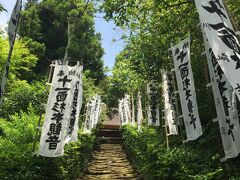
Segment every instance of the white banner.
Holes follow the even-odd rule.
[[[125,95],[125,97],[123,99],[119,100],[119,112],[120,124],[122,125],[129,124],[131,119],[130,101],[130,97],[129,95]]]
[[[126,122],[124,118],[123,109],[123,100],[119,100],[118,108],[119,114],[120,124],[122,125]]]
[[[202,135],[202,129],[199,116],[197,103],[196,99],[196,95],[195,91],[194,82],[192,71],[190,60],[190,39],[189,37],[174,46],[172,46],[172,52],[174,61],[175,73],[176,73],[178,89],[180,97],[181,104],[185,127],[186,131],[187,139],[186,141],[198,139],[197,138]]]
[[[216,58],[204,34],[204,39],[208,64],[212,85],[215,103],[220,130],[224,150],[225,154],[225,158],[232,158],[237,157],[240,152],[240,132],[238,112],[236,106],[236,98],[234,94],[233,89],[222,70],[218,63]]]
[[[132,126],[135,126],[135,107],[134,102],[134,98],[132,95],[132,101],[131,106],[132,104],[132,110],[131,123]]]
[[[148,125],[156,126],[160,126],[159,111],[158,101],[157,94],[157,84],[152,82],[153,83],[149,83],[147,87],[148,99],[149,99],[148,110]]]
[[[94,116],[92,122],[93,120],[93,126],[95,127],[97,124],[99,120],[101,109],[101,96],[97,95],[94,97],[95,103]]]
[[[125,95],[124,99],[123,100],[123,105],[124,113],[123,113],[125,117],[126,123],[127,124],[129,124],[131,119],[130,104],[130,96],[129,95]]]
[[[216,58],[216,59],[228,80],[232,86],[239,100],[240,100],[240,47],[239,42],[233,28],[225,7],[222,0],[215,1],[213,0],[194,0],[199,14],[201,25],[203,29],[206,34],[208,41]]]
[[[169,83],[171,82],[169,81],[167,72],[164,69],[162,72],[162,83],[164,104],[164,109],[165,121],[165,125],[168,126],[169,130],[169,135],[177,135],[177,129],[175,121],[174,109],[174,105],[173,103],[175,99],[173,99],[173,89],[170,87],[174,85]]]
[[[119,102],[119,113],[120,117],[119,115],[120,120],[120,124],[123,125],[127,124],[127,114],[125,110],[124,101],[124,99],[121,99]]]
[[[9,72],[11,58],[14,44],[17,32],[18,25],[20,14],[22,7],[22,0],[17,0],[14,8],[12,12],[11,17],[9,21],[8,29],[9,41],[9,47],[10,45],[8,56],[7,62],[6,62],[2,76],[2,78],[0,90],[0,108],[2,105],[3,95],[4,95],[7,79]]]
[[[46,110],[45,121],[43,125],[41,137],[40,141],[40,145],[39,154],[43,156],[50,157],[55,157],[63,155],[65,142],[66,132],[68,121],[70,117],[71,111],[71,106],[73,99],[74,90],[74,86],[76,83],[76,78],[70,74],[71,68],[66,65],[60,65],[56,64],[50,93],[49,96]]]
[[[90,99],[86,105],[85,119],[84,124],[83,133],[91,133],[91,128],[92,126],[90,121],[91,119],[90,115],[91,117],[91,113],[92,103]]]
[[[22,0],[17,0],[14,8],[12,12],[8,27],[9,44],[11,46],[13,46],[16,36],[18,25],[19,20],[20,16],[20,14],[22,7]]]
[[[138,131],[141,131],[142,122],[143,116],[142,107],[141,98],[141,94],[142,93],[138,92],[138,99],[137,104],[138,102],[137,109],[137,119]]]
[[[82,107],[83,91],[82,73],[83,67],[78,65],[76,66],[70,70],[69,74],[71,74],[76,80],[75,79],[76,84],[73,84],[74,90],[73,99],[71,107],[71,112],[70,117],[68,123],[66,136],[65,141],[66,143],[71,142],[77,142],[78,140],[78,134],[79,126],[78,121],[80,113]]]
[[[101,97],[99,95],[95,95],[97,96],[92,97],[90,101],[87,104],[86,112],[86,116],[84,125],[84,129],[83,132],[86,133],[90,133],[91,131],[97,124],[98,123],[101,111]]]

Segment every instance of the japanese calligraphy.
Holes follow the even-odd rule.
[[[240,93],[237,89],[239,83],[240,85],[240,45],[232,24],[222,0],[195,0],[195,2],[199,15],[203,30],[208,41],[208,43],[219,65],[227,79],[233,88],[239,100],[240,98]],[[224,84],[219,84],[222,85]]]
[[[152,82],[148,84],[148,95],[149,99],[148,112],[148,124],[150,125],[159,126],[159,113],[158,100],[157,102],[158,97],[157,84],[156,82]]]
[[[181,105],[182,107],[182,111],[184,119],[184,123],[186,131],[187,136],[187,140],[193,140],[197,139],[201,134],[202,136],[202,131],[197,105],[195,92],[194,83],[191,67],[190,58],[189,60],[190,54],[190,38],[187,38],[178,44],[174,46],[172,46],[172,50],[174,59],[174,64],[177,80],[178,90],[180,98]]]
[[[232,158],[238,156],[240,149],[240,135],[239,118],[240,117],[236,116],[237,112],[237,108],[235,102],[235,93],[224,73],[219,63],[219,62],[225,58],[219,59],[221,58],[215,56],[213,50],[210,46],[209,42],[203,30],[205,46],[208,63],[208,66],[211,79],[214,98],[219,126],[225,155],[226,158]],[[226,59],[225,61],[229,62]]]

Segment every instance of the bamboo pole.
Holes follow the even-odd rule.
[[[226,1],[224,0],[222,0],[224,6],[226,10],[231,22],[235,32],[239,31],[238,30],[238,27],[235,22],[232,15],[231,14],[228,7],[227,6]]]
[[[34,139],[32,152],[34,153],[35,151],[38,138],[40,129],[40,125],[43,114],[43,112],[41,112],[41,113],[38,120],[38,124],[36,129],[35,138]]]

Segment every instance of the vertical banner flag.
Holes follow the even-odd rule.
[[[135,109],[134,102],[134,98],[132,95],[132,111],[131,124],[133,126],[135,126]]]
[[[202,28],[205,33],[213,53],[215,55],[216,59],[225,75],[228,80],[232,86],[239,100],[240,100],[240,45],[226,10],[222,1],[223,0],[195,0],[195,2],[199,15]]]
[[[9,49],[8,58],[5,66],[4,69],[2,77],[1,85],[0,90],[0,108],[2,105],[3,95],[4,95],[7,79],[9,72],[11,58],[13,49],[16,36],[18,25],[20,14],[22,6],[22,0],[17,0],[9,21],[8,29],[9,43],[10,48]]]
[[[72,142],[77,142],[78,138],[78,131],[79,129],[78,120],[82,106],[83,90],[82,77],[82,73],[83,67],[78,65],[74,67],[69,71],[69,74],[76,78],[75,83],[74,85],[73,83],[74,91],[73,95],[73,99],[70,109],[71,107],[71,112],[67,127],[67,131],[65,141],[67,142],[65,143]]]
[[[131,119],[130,104],[130,96],[129,95],[125,95],[124,100],[123,98],[123,103],[124,115],[126,120],[126,124],[129,124]]]
[[[148,84],[147,89],[148,96],[149,100],[148,109],[148,125],[159,126],[160,126],[159,111],[158,101],[157,94],[157,84],[152,82]]]
[[[125,122],[123,111],[123,100],[119,100],[118,108],[120,121],[120,123],[122,126]]]
[[[129,124],[131,119],[130,103],[130,97],[129,95],[125,95],[125,97],[119,101],[119,113],[120,121],[121,125]]]
[[[211,48],[204,33],[204,38],[205,46],[209,69],[212,85],[214,97],[218,120],[220,129],[221,136],[226,159],[237,157],[240,152],[240,132],[238,112],[236,107],[235,94],[232,87],[229,82],[222,70]]]
[[[96,105],[97,101],[96,103],[96,97],[93,97],[91,104],[90,115],[90,125],[91,131],[94,127],[95,125],[95,119]]]
[[[91,131],[91,121],[90,123],[91,117],[90,119],[91,113],[91,108],[92,104],[90,99],[86,105],[85,119],[84,124],[83,133],[90,133]]]
[[[96,125],[98,123],[101,111],[101,96],[97,95],[96,98],[96,104],[95,111],[94,124]]]
[[[165,121],[165,125],[169,127],[169,135],[177,135],[177,129],[175,121],[174,106],[174,104],[173,104],[175,100],[173,97],[173,88],[171,88],[172,84],[170,84],[170,82],[168,78],[169,77],[166,71],[164,69],[162,72],[162,81],[163,85],[162,86],[163,90],[164,108]]]
[[[138,105],[137,110],[137,121],[138,131],[141,131],[141,128],[143,116],[142,107],[141,98],[141,94],[142,93],[138,92],[138,100],[137,103],[138,103],[137,107]]]
[[[197,103],[196,99],[196,95],[195,91],[194,82],[192,71],[190,60],[190,37],[187,38],[176,45],[171,47],[174,61],[175,73],[176,73],[178,89],[180,97],[181,104],[185,127],[186,131],[187,139],[186,141],[198,139],[197,138],[202,135],[202,129],[199,116]]]
[[[66,65],[60,65],[56,64],[55,69],[53,76],[53,79],[49,96],[46,110],[45,121],[43,125],[43,128],[40,141],[40,145],[39,154],[43,156],[50,157],[55,157],[63,155],[65,142],[66,132],[68,121],[70,117],[71,113],[71,107],[73,99],[74,90],[74,86],[76,86],[76,79],[71,73],[72,68],[70,68]]]
[[[84,133],[90,133],[92,129],[93,128],[95,127],[99,120],[100,115],[101,111],[101,97],[99,95],[95,95],[97,96],[92,97],[90,101],[88,102],[86,106],[87,106],[86,111],[86,116],[84,124]]]

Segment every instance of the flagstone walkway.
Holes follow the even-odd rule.
[[[93,159],[89,162],[85,176],[82,180],[107,180],[126,179],[137,180],[139,179],[133,168],[129,162],[123,149],[122,148],[122,139],[120,133],[118,129],[102,129],[98,134],[98,139],[100,143],[99,149],[94,152],[93,155]]]

